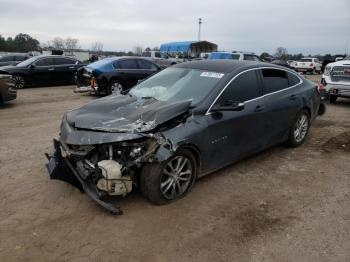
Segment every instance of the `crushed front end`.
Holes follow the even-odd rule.
[[[58,140],[54,140],[54,153],[51,155],[47,154],[48,161],[47,168],[51,179],[62,180],[71,184],[76,187],[81,191],[87,193],[95,202],[103,207],[113,214],[122,214],[121,209],[112,205],[105,200],[109,196],[124,196],[131,192],[133,188],[137,186],[137,175],[143,163],[155,161],[152,157],[159,146],[157,139],[148,137],[140,137],[142,138],[130,141],[123,141],[109,144],[91,145],[70,145]]]

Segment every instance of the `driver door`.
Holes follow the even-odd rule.
[[[251,70],[240,74],[232,81],[218,98],[212,108],[216,108],[215,112],[211,111],[207,115],[207,122],[209,130],[209,140],[210,154],[208,159],[212,159],[208,165],[208,169],[217,169],[233,162],[243,157],[258,151],[265,147],[265,141],[264,136],[268,130],[266,130],[267,125],[265,119],[265,103],[260,82],[256,70]],[[220,111],[223,105],[233,104],[238,102],[244,103],[244,107],[237,110],[227,111]]]

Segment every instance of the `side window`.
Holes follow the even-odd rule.
[[[232,57],[233,60],[239,60],[240,55],[238,54],[233,54]]]
[[[143,60],[144,59],[140,59],[138,60],[137,61],[138,65],[140,69],[151,70],[157,70],[157,68],[154,64],[149,61]]]
[[[118,69],[138,69],[136,62],[134,59],[126,59],[128,60],[124,60],[118,61],[117,66]]]
[[[53,59],[51,58],[45,58],[40,60],[39,60],[36,62],[35,63],[36,66],[49,66],[53,65]]]
[[[300,83],[300,81],[299,76],[298,78],[295,74],[288,72],[289,86],[289,87],[294,86]]]
[[[161,56],[160,52],[155,52],[155,57],[157,58],[161,58]]]
[[[54,58],[54,64],[57,65],[71,65],[75,64],[75,61],[71,60],[72,59],[62,58]]]
[[[257,76],[255,70],[250,70],[250,71],[243,73],[233,80],[228,87],[224,91],[219,99],[219,104],[225,104],[235,102],[244,102],[256,98],[260,96],[260,92],[259,87]]]
[[[13,57],[16,58],[13,60],[17,61],[21,61],[25,60],[26,57],[24,56],[19,56],[21,55]]]
[[[263,69],[262,71],[264,82],[264,93],[267,94],[274,92],[279,91],[288,87],[289,86],[287,72],[282,70],[272,69]]]

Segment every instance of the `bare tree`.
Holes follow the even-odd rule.
[[[94,42],[91,46],[91,51],[93,51],[95,53],[100,54],[103,50],[103,43],[99,42]]]
[[[136,45],[133,50],[133,52],[134,54],[139,56],[142,55],[143,48],[141,47],[143,46],[137,45]]]
[[[55,49],[59,50],[63,50],[65,47],[65,42],[63,38],[59,37],[57,37],[53,38],[50,42],[50,45]]]
[[[287,59],[288,55],[288,52],[286,48],[282,47],[278,47],[276,50],[275,57],[283,59]]]
[[[73,52],[74,50],[79,48],[79,40],[75,38],[67,37],[64,42],[65,43],[65,47],[68,52]]]

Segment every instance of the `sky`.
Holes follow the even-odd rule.
[[[346,48],[350,54],[350,0],[220,0],[210,1],[178,0],[174,1],[160,0],[59,0],[0,0],[0,34],[5,37],[14,36],[18,33],[25,33],[29,34],[43,43],[56,37],[71,37],[78,38],[81,47],[88,49],[95,42],[103,42],[103,50],[116,51],[131,51],[135,46],[150,47],[158,47],[163,43],[177,41],[197,40],[198,34],[198,17],[203,18],[201,40],[205,40],[218,44],[219,50],[232,51],[249,51],[259,54],[265,51],[273,54],[278,46],[284,47],[292,54],[300,53],[309,54],[344,53]]]

